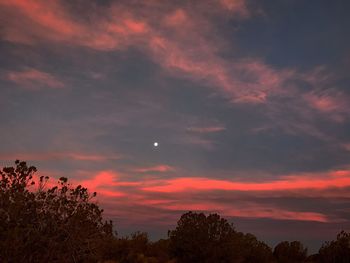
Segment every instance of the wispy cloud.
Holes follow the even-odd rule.
[[[73,152],[44,152],[40,153],[14,153],[10,154],[8,153],[4,154],[0,154],[0,160],[8,160],[12,161],[17,159],[21,160],[32,161],[58,160],[66,159],[67,160],[86,161],[90,161],[97,162],[111,160],[117,160],[123,158],[123,155],[117,155],[113,154],[109,155],[99,154],[93,154]]]
[[[136,47],[148,55],[168,72],[175,75],[192,79],[215,89],[236,103],[264,103],[270,94],[280,89],[288,79],[294,76],[293,70],[278,70],[269,66],[260,59],[237,59],[230,61],[223,59],[219,54],[227,44],[223,38],[217,37],[213,38],[215,28],[210,16],[218,17],[224,10],[229,11],[238,18],[247,18],[249,13],[244,0],[235,0],[205,1],[197,8],[181,8],[167,2],[160,2],[154,3],[157,7],[145,5],[144,8],[150,11],[145,13],[141,7],[123,5],[115,3],[106,9],[94,7],[93,12],[103,11],[105,16],[96,18],[93,24],[76,21],[60,1],[24,1],[18,0],[9,2],[5,1],[0,2],[3,8],[8,8],[14,15],[9,17],[4,35],[6,40],[13,42],[20,42],[38,44],[42,41],[46,41],[77,46],[83,46],[102,51],[120,50],[130,47]],[[206,15],[209,9],[213,12],[211,16]],[[24,22],[19,24],[17,18]]]
[[[36,89],[47,88],[62,88],[65,86],[63,82],[53,75],[49,73],[37,70],[37,69],[30,68],[22,71],[13,71],[7,72],[6,77],[9,80],[24,88],[36,90]]]
[[[323,115],[336,122],[343,122],[350,117],[350,110],[348,106],[350,99],[348,96],[337,91],[328,89],[328,90],[318,92],[316,91],[305,94],[304,99],[312,108],[316,110]]]
[[[246,191],[276,191],[287,190],[310,189],[324,189],[334,187],[345,187],[350,186],[350,177],[341,177],[318,178],[297,176],[293,177],[290,176],[270,182],[255,183],[249,182],[237,182],[225,180],[217,180],[206,178],[191,177],[185,178],[178,178],[167,180],[160,180],[158,183],[153,181],[154,185],[144,187],[143,190],[147,191],[168,192],[175,192],[193,190],[203,190],[207,191],[212,190]]]
[[[141,173],[145,173],[158,172],[162,173],[163,172],[170,172],[175,171],[175,168],[171,166],[163,164],[159,165],[158,165],[147,167],[145,167],[133,169],[133,171]]]
[[[227,129],[223,126],[209,126],[207,127],[191,127],[187,128],[187,131],[197,133],[214,133],[226,130]]]

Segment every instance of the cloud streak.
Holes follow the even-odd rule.
[[[46,72],[40,71],[36,69],[31,68],[21,71],[13,71],[7,72],[6,77],[9,81],[11,81],[20,86],[27,89],[37,90],[43,88],[62,88],[66,85],[65,84],[52,74]]]
[[[61,160],[69,160],[82,161],[97,162],[111,160],[118,160],[124,157],[123,156],[114,154],[110,155],[96,154],[81,153],[75,152],[47,152],[45,153],[22,153],[4,154],[0,154],[0,160],[5,160],[10,161],[18,159],[20,160],[35,161]]]
[[[81,184],[100,194],[98,198],[102,205],[119,207],[115,209],[110,208],[109,216],[133,217],[136,210],[143,213],[142,217],[132,223],[145,223],[152,215],[155,210],[171,219],[173,214],[191,210],[207,212],[218,212],[227,217],[258,218],[266,218],[280,220],[312,221],[325,223],[330,222],[341,222],[345,220],[340,214],[336,214],[332,211],[320,207],[309,206],[296,208],[278,200],[284,199],[303,198],[305,204],[313,202],[314,198],[329,196],[329,202],[334,203],[340,197],[344,197],[344,193],[335,196],[334,192],[345,191],[350,197],[350,170],[337,170],[324,173],[302,174],[291,176],[285,176],[270,182],[236,182],[229,180],[216,180],[205,178],[188,177],[169,179],[155,179],[156,169],[148,169],[147,173],[153,171],[154,176],[131,181],[127,180],[128,176],[114,171],[102,171],[88,179],[80,181],[75,180],[75,184]],[[270,200],[269,203],[263,200]]]

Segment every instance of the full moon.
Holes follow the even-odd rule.
[[[154,142],[153,144],[155,148],[156,147],[158,146],[158,142]]]

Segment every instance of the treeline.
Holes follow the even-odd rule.
[[[168,238],[152,242],[148,238],[147,233],[137,232],[127,237],[121,237],[114,233],[112,222],[104,221],[102,216],[103,211],[91,200],[97,193],[89,193],[87,189],[81,186],[72,187],[64,177],[60,178],[58,184],[53,187],[46,187],[48,177],[35,177],[36,168],[28,165],[24,162],[16,161],[14,167],[4,167],[0,172],[0,262],[12,263],[33,262],[84,262],[129,263],[270,263],[316,262],[321,263],[350,263],[350,234],[343,231],[338,234],[336,240],[324,243],[317,254],[309,255],[306,247],[299,241],[289,242],[285,241],[280,243],[273,249],[253,235],[239,232],[225,219],[216,214],[206,215],[202,213],[189,212],[181,216],[175,229],[168,231]]]

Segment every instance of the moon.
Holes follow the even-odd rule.
[[[158,142],[154,142],[153,145],[154,147],[158,147],[159,143],[158,145]]]

